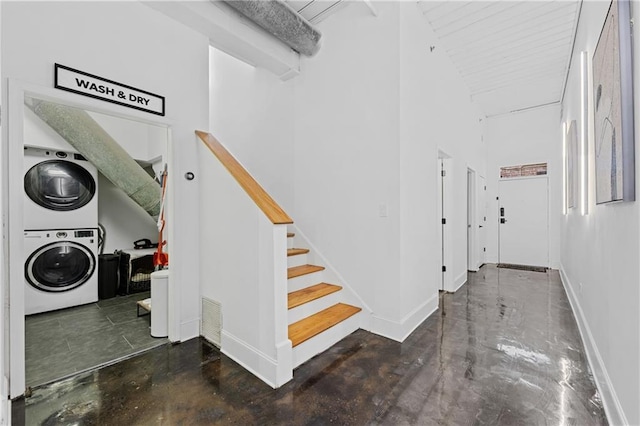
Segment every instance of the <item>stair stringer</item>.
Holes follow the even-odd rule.
[[[368,331],[371,331],[371,320],[373,313],[371,309],[330,262],[326,259],[318,249],[295,224],[288,225],[289,232],[294,232],[294,246],[310,248],[310,252],[306,255],[309,263],[325,267],[325,269],[322,273],[322,280],[327,283],[334,284],[341,286],[340,297],[342,302],[356,306],[361,307],[362,311],[354,316],[360,318],[357,322],[358,327]]]

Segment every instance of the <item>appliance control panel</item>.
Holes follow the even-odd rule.
[[[89,238],[94,236],[94,230],[77,230],[75,231],[74,232],[74,236],[77,238]]]

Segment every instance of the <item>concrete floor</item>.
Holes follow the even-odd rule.
[[[402,343],[359,330],[296,370],[293,381],[274,391],[200,338],[176,346],[166,345],[108,367],[36,389],[30,398],[13,402],[12,413],[14,424],[150,425],[253,424],[321,425],[330,423],[344,425],[382,424],[439,425],[596,425],[607,424],[601,401],[588,368],[582,343],[565,293],[555,271],[547,273],[520,271],[485,266],[477,273],[470,274],[469,283],[455,293],[442,295],[441,309],[432,315]]]

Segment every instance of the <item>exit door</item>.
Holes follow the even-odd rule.
[[[548,267],[548,181],[546,176],[542,177],[512,178],[500,180],[499,185],[499,263],[506,264]]]

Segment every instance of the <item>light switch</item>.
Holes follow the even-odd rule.
[[[387,204],[380,204],[379,207],[379,217],[388,217],[388,208]]]

